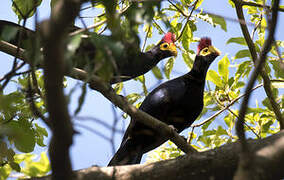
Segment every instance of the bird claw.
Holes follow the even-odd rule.
[[[170,125],[168,126],[176,132],[178,132],[178,130],[172,125]]]
[[[185,141],[187,142],[187,138],[185,136],[181,135],[179,136],[182,137],[184,140]]]

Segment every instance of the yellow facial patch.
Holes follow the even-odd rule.
[[[218,55],[222,54],[221,53],[220,50],[219,50],[213,46],[210,45],[209,47],[206,47],[201,50],[199,54],[199,55],[204,56],[206,56],[210,54],[215,53]]]
[[[167,50],[171,52],[174,56],[177,56],[177,51],[176,47],[174,43],[163,43],[160,45],[160,49],[164,51]]]

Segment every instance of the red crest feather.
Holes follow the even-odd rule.
[[[164,42],[171,43],[175,43],[176,39],[176,38],[175,34],[174,34],[170,32],[169,32],[165,34],[162,40]]]
[[[211,40],[209,37],[205,37],[201,38],[201,39],[198,45],[197,50],[197,54],[199,54],[199,53],[203,48],[208,47],[211,45],[212,45]]]

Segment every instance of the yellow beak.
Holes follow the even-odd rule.
[[[221,51],[215,47],[211,45],[208,47],[210,53],[214,53],[218,55],[219,57],[221,55]]]
[[[178,53],[176,47],[177,46],[173,43],[170,43],[169,48],[168,47],[169,51],[173,54],[172,55],[176,57]]]

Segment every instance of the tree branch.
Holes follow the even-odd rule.
[[[217,148],[189,156],[187,155],[182,156],[175,159],[167,160],[149,164],[134,165],[110,167],[92,167],[74,172],[78,180],[94,179],[101,180],[109,180],[113,179],[128,180],[142,180],[146,179],[157,180],[182,180],[186,179],[195,180],[222,179],[232,179],[237,169],[240,151],[241,148],[239,142],[227,144]],[[252,150],[256,157],[254,161],[258,163],[253,167],[258,170],[256,176],[260,179],[282,179],[284,175],[283,167],[284,163],[284,131],[280,132],[264,139],[252,140],[247,140]],[[45,177],[39,178],[31,178],[34,180],[50,180],[49,176]]]
[[[49,20],[42,23],[40,27],[41,37],[43,40],[44,72],[44,79],[46,92],[47,110],[49,114],[49,118],[53,135],[50,143],[49,152],[52,170],[52,179],[57,180],[61,179],[63,180],[72,179],[72,172],[71,161],[69,155],[69,149],[72,144],[73,132],[73,128],[68,111],[66,99],[63,90],[63,81],[65,69],[64,60],[64,40],[67,35],[67,27],[69,27],[79,12],[81,3],[79,0],[61,0],[56,3],[53,9]]]
[[[247,109],[248,102],[250,97],[250,92],[259,74],[262,70],[266,59],[268,51],[269,52],[274,41],[274,37],[275,29],[277,22],[277,17],[278,15],[277,8],[279,5],[279,0],[275,0],[273,4],[272,11],[272,16],[271,20],[268,20],[269,24],[268,29],[269,27],[269,33],[261,51],[259,58],[255,63],[255,68],[250,78],[247,86],[245,90],[245,94],[246,94],[242,102],[240,109],[239,117],[236,124],[236,129],[241,145],[241,157],[238,170],[236,174],[234,179],[248,179],[254,177],[255,170],[252,164],[254,164],[253,159],[253,157],[248,146],[248,144],[245,137],[244,124],[244,119]],[[238,2],[240,0],[235,0],[235,1],[237,12],[241,10],[242,12],[242,8]],[[251,42],[253,41],[250,38]],[[264,85],[265,87],[265,83],[264,81]],[[280,120],[280,124],[282,123]]]
[[[264,7],[268,9],[271,9],[271,7],[269,6],[256,3],[253,2],[243,1],[241,3],[242,6],[251,6],[255,7],[264,8]],[[284,12],[284,9],[279,7],[278,6],[277,10],[283,12]]]
[[[236,8],[237,15],[240,23],[239,22],[243,34],[247,44],[250,51],[251,56],[255,66],[256,66],[258,57],[257,58],[257,53],[253,42],[250,36],[246,23],[242,23],[240,22],[245,22],[242,6],[242,2],[244,1],[238,0],[233,0],[235,4]],[[280,129],[284,129],[284,119],[282,116],[279,105],[278,104],[273,96],[271,82],[268,76],[264,70],[262,69],[261,68],[260,74],[263,80],[264,85],[264,89],[271,105],[274,113],[276,117],[280,124]]]
[[[173,142],[183,151],[186,153],[192,152],[196,152],[196,150],[187,144],[183,137],[181,137],[174,131],[164,123],[151,116],[144,112],[137,109],[133,106],[129,104],[127,100],[116,94],[109,85],[105,84],[100,78],[94,75],[90,78],[89,74],[82,70],[77,68],[73,68],[70,72],[65,74],[65,75],[78,80],[86,81],[86,80],[90,82],[92,88],[99,91],[115,105],[120,108],[127,113],[132,117],[136,118],[140,121],[145,124],[153,127],[162,134],[166,134],[167,137]],[[15,55],[14,49],[16,47],[4,41],[0,41],[0,50],[7,53],[11,55]],[[29,63],[28,58],[25,54],[25,50],[21,50],[18,56],[25,62]]]

